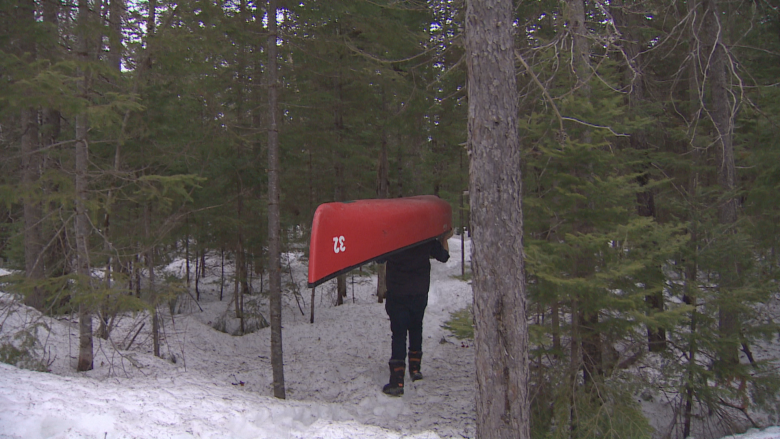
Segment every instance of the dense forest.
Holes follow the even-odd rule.
[[[236,265],[236,274],[224,295],[233,295],[240,319],[245,296],[261,294],[276,252],[269,245],[269,207],[278,206],[282,251],[305,250],[313,211],[322,202],[435,194],[452,204],[459,233],[468,233],[471,213],[485,206],[470,205],[465,0],[279,1],[278,8],[252,0],[9,0],[0,2],[0,251],[2,266],[22,273],[11,286],[28,305],[48,314],[80,314],[83,335],[106,337],[116,314],[148,309],[154,324],[159,312],[175,312],[177,298],[197,295],[207,254]],[[698,414],[710,413],[736,423],[753,422],[754,413],[778,414],[780,387],[777,359],[760,355],[755,347],[777,342],[780,199],[780,6],[775,0],[608,1],[514,1],[514,50],[520,165],[529,337],[531,437],[651,437],[636,397],[659,388],[674,406],[685,438]],[[188,259],[188,271],[183,279],[155,277],[155,270],[175,256]],[[278,203],[269,193],[270,171],[278,174]],[[635,373],[650,357],[660,373]]]

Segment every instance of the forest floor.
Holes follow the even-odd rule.
[[[381,387],[387,382],[390,347],[389,319],[375,297],[376,276],[366,269],[348,276],[347,295],[342,306],[336,306],[335,280],[318,287],[314,299],[314,324],[310,323],[311,291],[306,288],[306,265],[299,254],[286,254],[283,282],[287,289],[302,292],[285,296],[283,308],[283,329],[285,401],[273,398],[269,328],[238,337],[214,329],[215,325],[228,332],[238,331],[232,298],[233,283],[223,285],[223,298],[220,302],[221,264],[213,261],[199,288],[201,300],[180,300],[174,314],[163,313],[161,359],[154,356],[148,313],[121,316],[108,340],[95,338],[95,369],[85,373],[75,373],[79,333],[75,318],[49,319],[3,296],[0,335],[25,334],[17,330],[43,324],[38,331],[49,373],[33,372],[0,364],[0,438],[184,438],[203,437],[258,438],[471,438],[475,436],[474,396],[475,392],[474,352],[471,339],[459,340],[443,326],[454,313],[472,304],[471,285],[461,280],[461,243],[458,236],[450,240],[451,258],[445,265],[432,261],[432,280],[424,326],[422,381],[412,383],[407,379],[405,394],[400,399],[381,394]],[[656,403],[644,403],[644,409],[660,437],[675,430],[668,427],[673,410],[659,398]],[[703,422],[697,432],[696,439],[718,438],[724,434],[716,423]],[[743,437],[753,439],[780,439],[780,428],[775,427]],[[170,275],[181,277],[185,269],[180,259],[164,269]],[[245,305],[249,310],[262,293],[248,297]],[[469,241],[465,242],[466,255],[470,254]]]

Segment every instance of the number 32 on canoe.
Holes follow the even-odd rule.
[[[337,237],[333,237],[334,248],[334,253],[338,254],[338,253],[346,251],[345,242],[345,237],[343,236],[339,236]]]

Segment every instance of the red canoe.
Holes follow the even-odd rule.
[[[328,203],[319,206],[314,215],[311,234],[308,279],[308,287],[314,287],[339,275],[382,256],[427,240],[442,236],[452,229],[452,212],[450,204],[434,195],[390,199],[374,199]]]

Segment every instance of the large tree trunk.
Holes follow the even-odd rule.
[[[271,324],[271,358],[273,377],[273,386],[274,396],[281,399],[285,399],[285,389],[283,365],[281,295],[280,214],[278,110],[277,40],[278,36],[276,15],[277,9],[277,0],[268,0],[268,73],[269,95],[268,168],[269,187],[268,192],[268,227],[269,261],[270,312]]]
[[[76,131],[75,152],[75,236],[77,251],[77,272],[81,280],[80,286],[82,290],[79,294],[90,295],[92,291],[88,241],[89,235],[89,222],[87,210],[88,188],[87,172],[88,168],[88,119],[85,111],[76,115],[75,124]],[[93,344],[91,299],[79,301],[79,351],[77,371],[85,371],[93,369]],[[78,45],[78,57],[80,62],[85,63],[89,60],[88,48],[89,46],[86,31],[82,29],[77,37]],[[90,21],[89,0],[79,0],[78,7],[79,11],[78,20],[82,27],[87,27]],[[79,93],[82,99],[87,99],[90,87],[90,72],[86,70],[80,70],[81,78],[78,83]]]
[[[481,438],[529,439],[528,350],[521,199],[520,150],[517,121],[517,95],[514,64],[513,4],[511,0],[478,1],[468,0],[466,18],[466,46],[469,83],[468,88],[469,115],[468,124],[471,169],[470,190],[473,225],[473,275],[477,388],[476,405],[477,436]]]

